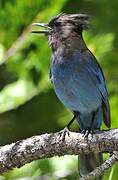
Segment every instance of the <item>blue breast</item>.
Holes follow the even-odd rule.
[[[77,55],[73,55],[70,57],[62,61],[60,60],[55,63],[52,60],[51,69],[51,79],[54,86],[55,91],[58,97],[66,107],[70,109],[72,111],[78,111],[84,113],[91,112],[97,109],[101,104],[101,102],[100,93],[96,87],[93,83],[91,79],[84,68],[81,64],[82,58],[83,57]]]

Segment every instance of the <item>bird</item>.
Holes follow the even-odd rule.
[[[102,70],[98,62],[95,57],[92,53],[88,48],[83,38],[83,31],[89,29],[89,24],[90,16],[86,14],[70,14],[62,13],[52,18],[48,23],[35,23],[32,25],[36,26],[43,27],[43,30],[32,30],[33,33],[43,34],[48,37],[48,42],[52,52],[51,57],[50,74],[50,78],[55,92],[60,101],[64,104],[64,106],[70,110],[73,114],[72,120],[67,124],[68,130],[72,122],[76,119],[81,133],[85,133],[87,138],[90,133],[95,133],[93,132],[100,129],[103,121],[109,129],[111,124],[110,109],[108,94],[106,86],[105,78]],[[103,154],[99,153],[92,152],[88,154],[82,153],[79,156],[78,166],[79,176],[85,175],[92,171],[103,162]],[[102,179],[102,175],[95,179]]]

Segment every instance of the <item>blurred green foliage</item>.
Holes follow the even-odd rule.
[[[63,128],[72,116],[72,115],[58,100],[52,88],[49,78],[50,54],[50,50],[48,47],[47,39],[45,37],[31,34],[30,32],[32,28],[31,26],[32,22],[46,22],[52,17],[61,12],[72,13],[86,13],[92,15],[91,27],[89,31],[84,33],[84,37],[89,48],[95,54],[101,65],[104,71],[108,88],[110,100],[112,120],[112,128],[118,127],[118,123],[117,119],[118,113],[117,109],[118,105],[118,62],[117,58],[118,54],[118,25],[117,21],[118,11],[118,1],[116,0],[113,2],[109,0],[80,0],[76,1],[70,0],[23,0],[19,1],[15,0],[1,0],[0,4],[0,79],[0,144],[3,145],[20,139],[47,132],[52,132],[57,131]],[[66,156],[59,158],[56,157],[51,159],[36,161],[26,165],[22,168],[11,171],[0,177],[0,180],[16,180],[20,179],[27,180],[44,180],[49,179],[54,180],[59,179],[68,180],[77,179],[77,156]],[[118,180],[118,166],[114,166],[106,172],[104,176],[104,180]],[[73,130],[78,130],[76,123],[72,127]]]

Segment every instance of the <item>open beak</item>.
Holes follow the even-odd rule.
[[[48,34],[51,29],[48,25],[49,24],[43,23],[34,23],[31,25],[36,26],[37,26],[45,28],[44,30],[38,30],[40,31],[36,30],[32,30],[32,33],[37,33]]]

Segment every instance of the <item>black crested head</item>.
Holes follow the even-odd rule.
[[[51,19],[49,23],[48,22],[49,28],[50,26],[53,30],[55,27],[55,30],[57,30],[62,27],[68,28],[72,28],[77,29],[75,30],[79,32],[80,31],[87,30],[89,26],[89,22],[90,16],[89,16],[85,14],[70,14],[62,13],[58,15]]]
[[[33,25],[45,28],[44,30],[34,31],[31,32],[36,33],[44,33],[46,35],[50,35],[58,32],[60,33],[69,32],[66,30],[69,30],[73,32],[74,31],[80,33],[84,30],[88,29],[89,25],[89,22],[90,16],[89,16],[85,14],[71,14],[61,13],[50,20],[49,23],[34,23]]]
[[[51,19],[48,25],[51,29],[51,30],[48,35],[49,41],[49,45],[55,49],[59,46],[60,46],[60,43],[66,44],[66,46],[70,44],[71,44],[72,47],[72,41],[74,42],[76,39],[76,44],[77,46],[78,37],[79,39],[80,37],[79,42],[82,37],[82,32],[83,30],[87,30],[89,25],[89,21],[90,17],[88,15],[84,14],[67,14],[63,13],[61,14],[60,14]]]
[[[32,31],[35,33],[42,33],[48,36],[49,44],[52,48],[54,50],[61,46],[65,44],[68,49],[71,43],[71,48],[72,50],[72,45],[75,49],[79,47],[79,44],[81,47],[85,47],[85,45],[83,45],[82,35],[82,31],[85,30],[87,30],[89,26],[89,22],[90,16],[89,16],[85,14],[71,14],[61,13],[50,20],[49,23],[34,23],[34,25],[39,26],[44,28],[44,30],[36,31]],[[75,42],[76,40],[76,44]]]

